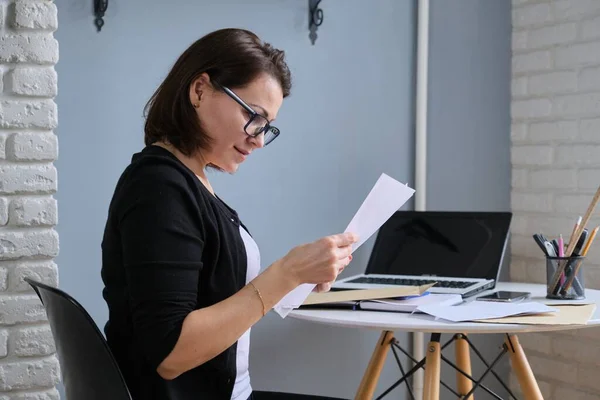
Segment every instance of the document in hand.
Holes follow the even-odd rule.
[[[512,316],[557,312],[558,310],[543,304],[533,302],[511,303],[498,303],[474,301],[463,305],[455,306],[433,305],[427,305],[418,307],[419,311],[433,316],[439,318],[454,322],[459,322],[494,319]]]
[[[406,185],[399,182],[383,173],[379,178],[344,232],[351,232],[356,233],[359,237],[359,241],[353,245],[353,252],[378,230],[390,217],[412,197],[415,191]],[[273,309],[283,318],[294,309],[302,305],[314,289],[315,285],[311,284],[303,284],[285,296]]]

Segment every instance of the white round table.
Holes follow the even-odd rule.
[[[339,310],[331,309],[295,309],[288,316],[293,318],[331,325],[353,328],[367,328],[381,330],[419,332],[452,333],[460,332],[477,334],[488,333],[517,333],[551,331],[558,330],[580,329],[585,326],[561,325],[535,325],[505,324],[474,322],[452,323],[423,314],[415,314],[396,312]],[[559,302],[546,299],[546,286],[542,284],[498,282],[495,289],[476,295],[479,296],[489,292],[500,290],[532,292],[530,301],[551,302],[550,304],[559,304]],[[586,298],[584,302],[600,303],[600,290],[586,289]],[[595,313],[586,326],[600,325],[600,308],[597,307]]]
[[[435,400],[439,399],[441,349],[439,339],[441,333],[455,333],[456,363],[463,372],[464,377],[457,373],[457,388],[460,395],[470,394],[480,384],[471,377],[470,347],[471,343],[466,334],[502,333],[507,335],[502,351],[509,354],[512,367],[518,378],[525,400],[544,400],[523,350],[515,333],[540,332],[579,329],[600,325],[600,311],[597,306],[600,301],[600,290],[586,289],[583,304],[596,303],[595,313],[586,325],[553,325],[507,324],[476,322],[454,323],[423,314],[395,312],[324,309],[296,309],[287,315],[292,318],[341,327],[373,329],[383,331],[358,389],[355,400],[371,400],[388,351],[397,342],[393,336],[393,331],[400,331],[432,333],[432,338],[427,347],[427,355],[413,370],[428,365],[425,370],[424,391],[423,400]],[[527,301],[538,301],[547,304],[561,304],[560,301],[546,299],[546,285],[540,284],[499,282],[494,289],[487,292],[502,290],[531,292],[531,298]],[[485,373],[492,372],[493,364]],[[406,379],[413,372],[401,378]],[[479,296],[488,293],[483,291]],[[566,304],[577,302],[562,302]]]

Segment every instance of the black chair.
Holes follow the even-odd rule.
[[[23,279],[31,285],[44,305],[53,336],[60,365],[67,400],[132,400],[131,396],[118,366],[101,332],[87,311],[73,298],[62,290],[41,283],[28,278]]]
[[[79,302],[68,294],[61,290],[28,278],[23,279],[33,287],[45,308],[55,343],[57,354],[60,364],[67,400],[133,400],[118,366],[101,332],[91,317]],[[328,397],[259,391],[255,393],[256,400],[342,400]]]

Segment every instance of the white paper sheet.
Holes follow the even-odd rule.
[[[397,181],[384,173],[379,178],[352,219],[344,232],[351,232],[356,233],[359,237],[359,241],[353,245],[352,253],[358,248],[376,232],[390,217],[412,197],[415,191],[406,185]],[[299,307],[304,302],[315,286],[311,284],[303,284],[298,287],[286,295],[273,309],[283,318],[295,308]]]
[[[572,305],[584,305],[595,304],[595,302],[588,299],[572,300],[565,300],[549,299],[544,296],[531,296],[529,300],[535,302],[545,304],[549,306]]]
[[[454,322],[459,322],[479,320],[501,318],[509,316],[524,315],[540,313],[557,312],[558,310],[543,304],[535,302],[505,303],[500,303],[480,301],[474,301],[463,305],[455,306],[433,305],[427,305],[419,306],[418,310],[432,316]]]
[[[428,305],[451,306],[462,303],[463,300],[461,294],[430,294],[421,296],[398,300],[394,299],[386,299],[366,300],[360,301],[360,308],[366,310],[378,310],[402,312],[418,312],[418,307]]]
[[[313,290],[316,285],[312,284],[302,284],[295,289],[290,292],[283,298],[282,298],[278,304],[274,306],[274,310],[283,318],[284,318],[294,309],[300,306],[306,299]]]
[[[353,245],[353,252],[367,240],[401,207],[413,196],[415,190],[399,182],[383,173],[379,178],[344,232],[353,232],[359,234],[359,241]]]

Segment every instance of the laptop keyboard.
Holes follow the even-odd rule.
[[[394,278],[383,278],[361,277],[345,282],[346,283],[376,284],[395,285],[415,286],[419,286],[434,283],[435,281],[437,287],[457,289],[462,289],[467,288],[478,283],[479,282],[451,281],[445,281],[447,280],[437,281],[434,279],[416,279]]]

